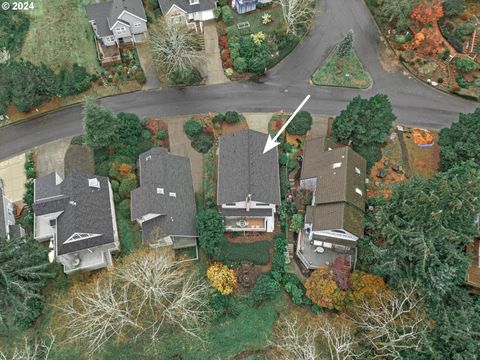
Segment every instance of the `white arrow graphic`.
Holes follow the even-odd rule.
[[[264,149],[263,154],[267,153],[269,151],[279,145],[280,143],[276,141],[278,138],[285,130],[289,124],[293,119],[296,115],[302,108],[309,99],[311,95],[307,95],[306,97],[285,123],[275,136],[273,138],[269,135],[266,143]]]

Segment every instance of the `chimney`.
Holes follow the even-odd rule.
[[[251,203],[251,194],[248,194],[247,198],[246,199],[246,211],[248,212],[250,211]]]

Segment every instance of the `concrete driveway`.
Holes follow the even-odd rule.
[[[142,68],[144,72],[146,78],[146,82],[141,89],[143,90],[157,89],[161,87],[161,83],[155,70],[155,66],[154,66],[150,49],[148,43],[143,43],[136,46]]]
[[[218,35],[215,23],[214,21],[207,21],[204,25],[204,35],[205,47],[206,59],[204,69],[207,78],[206,83],[208,85],[226,83],[231,81],[225,76],[220,57],[220,54],[218,44]]]
[[[192,170],[193,183],[195,192],[203,192],[203,155],[194,150],[190,145],[190,141],[185,134],[183,130],[183,122],[188,119],[188,117],[182,116],[173,116],[171,117],[165,117],[159,118],[168,124],[168,128],[170,147],[170,153],[183,156],[190,158]]]
[[[24,186],[26,179],[24,167],[25,160],[25,156],[26,155],[22,154],[1,162],[0,163],[0,178],[3,182],[4,190],[6,197],[12,201],[15,202],[22,200],[24,192],[25,191]]]

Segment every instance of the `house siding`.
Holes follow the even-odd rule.
[[[118,18],[121,20],[129,24],[130,24],[130,30],[132,34],[139,34],[143,33],[147,31],[147,23],[139,18],[130,14],[130,13],[125,12]],[[139,27],[135,27],[135,23],[140,23]]]

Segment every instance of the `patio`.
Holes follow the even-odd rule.
[[[230,217],[225,219],[225,226],[227,231],[265,231],[266,227],[265,218],[250,218],[244,217],[232,218]]]
[[[296,255],[302,262],[307,269],[315,269],[321,266],[330,265],[333,263],[338,256],[347,256],[349,259],[351,264],[354,264],[356,259],[356,248],[351,248],[341,245],[332,244],[331,241],[334,239],[310,240],[308,239],[308,235],[305,231],[299,232]]]
[[[121,63],[121,57],[119,48],[116,45],[112,46],[108,46],[108,47],[102,44],[97,40],[96,39],[96,44],[98,56],[98,58],[102,66],[114,64]]]

